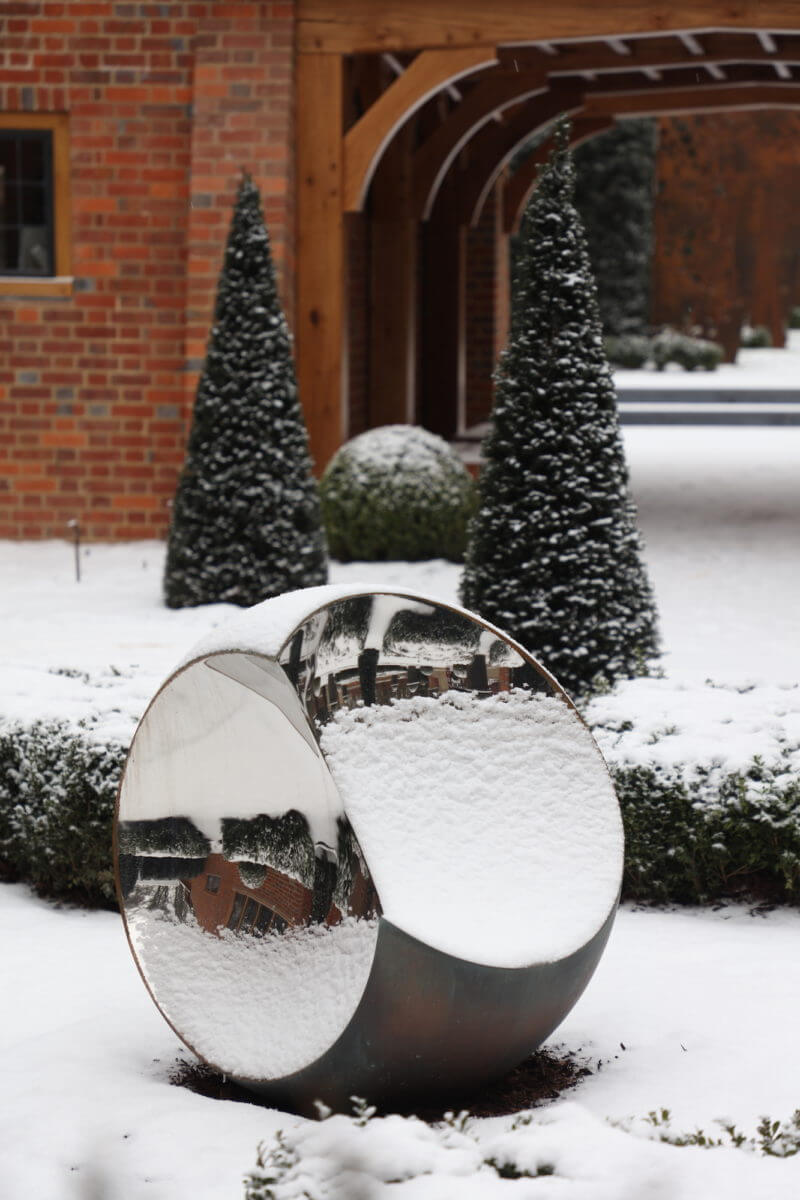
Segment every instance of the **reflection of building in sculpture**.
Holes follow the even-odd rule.
[[[517,683],[515,675],[519,668],[489,665],[483,656],[475,656],[469,663],[417,668],[403,665],[380,665],[370,662],[366,653],[360,656],[359,669],[335,672],[312,688],[307,699],[307,708],[310,718],[323,725],[339,708],[351,708],[359,704],[386,704],[395,699],[405,699],[416,695],[434,697],[448,690],[476,690],[494,694],[509,689]]]
[[[201,875],[185,882],[190,892],[191,905],[198,923],[210,933],[226,927],[259,935],[273,929],[280,930],[289,926],[304,924],[310,919],[312,910],[312,891],[297,880],[270,868],[264,868],[265,875],[263,883],[257,888],[247,887],[242,881],[237,863],[229,862],[220,854],[210,854]]]
[[[339,817],[337,847],[314,846],[306,816],[292,809],[275,818],[264,814],[249,818],[222,818],[222,852],[214,848],[189,817],[175,817],[118,823],[118,841],[123,850],[118,856],[121,889],[127,903],[150,910],[182,923],[196,919],[202,929],[215,933],[222,928],[258,936],[309,923],[336,925],[344,916],[373,917],[381,908],[353,831],[346,819]]]
[[[257,936],[308,923],[314,918],[314,891],[288,875],[269,867],[264,867],[264,879],[257,887],[247,886],[238,863],[228,861],[220,854],[213,854],[208,857],[202,874],[184,882],[195,917],[201,927],[212,933],[224,928]],[[372,917],[378,910],[377,896],[373,885],[360,869],[355,869],[346,906],[353,917]],[[323,918],[325,925],[335,925],[346,915],[332,899]]]
[[[422,603],[405,596],[381,594],[375,596],[359,595],[332,604],[323,621],[318,612],[295,632],[282,651],[280,662],[316,729],[325,724],[337,710],[361,705],[379,705],[419,695],[435,698],[447,690],[464,690],[488,695],[518,687],[549,692],[550,682],[489,628],[482,629],[464,614],[434,604]]]

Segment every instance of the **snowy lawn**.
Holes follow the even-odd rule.
[[[586,993],[552,1041],[580,1052],[593,1072],[571,1096],[537,1111],[534,1122],[506,1142],[518,1161],[553,1165],[555,1177],[513,1183],[480,1166],[482,1155],[437,1153],[408,1122],[387,1128],[367,1155],[360,1130],[345,1126],[325,1149],[308,1145],[305,1180],[334,1178],[306,1195],[350,1200],[397,1196],[414,1200],[480,1200],[508,1196],[552,1200],[690,1200],[723,1196],[730,1200],[794,1200],[800,1192],[800,1156],[783,1162],[732,1149],[673,1148],[648,1140],[657,1133],[643,1120],[652,1109],[670,1108],[675,1134],[700,1128],[716,1136],[715,1118],[730,1120],[751,1135],[761,1114],[788,1118],[799,1103],[800,1045],[796,1036],[797,997],[800,993],[800,913],[787,911],[754,918],[738,907],[720,912],[639,912],[622,910],[608,948]],[[280,1128],[288,1133],[324,1130],[270,1109],[203,1098],[168,1084],[169,1071],[183,1051],[152,1005],[137,975],[116,915],[53,908],[31,897],[23,886],[7,885],[0,892],[0,927],[7,984],[3,992],[4,1098],[0,1115],[0,1177],[8,1200],[79,1200],[242,1200],[241,1178],[255,1163],[255,1147]],[[502,1118],[473,1123],[476,1137],[493,1147],[512,1121]],[[405,1184],[378,1185],[415,1169],[433,1172]],[[334,1176],[355,1161],[367,1175],[360,1181]],[[629,1133],[609,1123],[638,1117]],[[288,1186],[281,1198],[303,1196],[302,1186]]]
[[[786,1120],[800,1104],[800,1043],[796,1034],[800,971],[800,912],[784,911],[753,917],[746,910],[622,911],[596,976],[551,1043],[579,1052],[593,1072],[570,1097],[538,1111],[532,1124],[504,1137],[511,1120],[483,1121],[433,1140],[412,1122],[314,1125],[259,1107],[209,1100],[167,1084],[180,1044],[152,1006],[134,968],[117,916],[55,908],[32,897],[25,887],[0,887],[0,922],[6,982],[0,1001],[5,1083],[0,1111],[0,1176],[3,1196],[56,1200],[84,1197],[107,1200],[241,1200],[243,1174],[254,1166],[256,1145],[281,1126],[299,1146],[306,1183],[289,1178],[278,1196],[418,1200],[488,1200],[496,1195],[573,1200],[783,1199],[800,1195],[800,1156],[781,1161],[747,1150],[678,1148],[655,1141],[661,1131],[643,1120],[652,1109],[669,1108],[675,1135],[700,1127],[713,1136],[724,1118],[750,1136],[761,1114]],[[665,678],[636,681],[597,701],[604,717],[633,720],[631,755],[669,753],[701,758],[712,745],[731,763],[799,740],[800,429],[638,427],[624,430],[662,623]],[[96,733],[125,740],[157,685],[194,642],[231,611],[224,605],[171,613],[159,604],[162,548],[155,543],[87,548],[80,585],[74,582],[71,548],[66,543],[0,544],[1,715],[29,720],[41,715],[93,720]],[[456,596],[459,568],[449,563],[334,566],[333,580],[401,584],[451,601]],[[554,1171],[534,1179],[501,1179],[485,1158]]]

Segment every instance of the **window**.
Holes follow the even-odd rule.
[[[0,274],[47,276],[54,274],[52,168],[52,133],[45,130],[0,130]]]
[[[69,164],[67,117],[62,114],[5,114],[0,114],[0,294],[64,294],[71,291],[70,267]]]
[[[252,898],[246,897],[240,893],[234,893],[234,900],[230,916],[227,923],[227,928],[240,933],[248,932],[255,936],[259,937],[269,932],[281,933],[287,928],[288,922],[281,916],[266,906],[258,903]]]

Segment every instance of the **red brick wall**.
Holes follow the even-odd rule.
[[[88,539],[163,536],[183,451],[197,370],[202,362],[218,272],[240,167],[250,169],[261,187],[278,270],[290,279],[292,182],[288,167],[292,128],[293,1],[252,3],[121,3],[74,0],[61,3],[4,3],[5,26],[0,44],[0,110],[7,112],[69,112],[74,291],[66,297],[0,295],[0,537],[61,537],[68,519],[76,517]]]

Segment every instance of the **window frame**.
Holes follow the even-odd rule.
[[[73,288],[71,243],[69,120],[67,113],[2,112],[0,116],[0,130],[49,131],[51,135],[53,248],[54,274],[49,276],[30,276],[0,273],[0,296],[55,296],[72,294]]]

